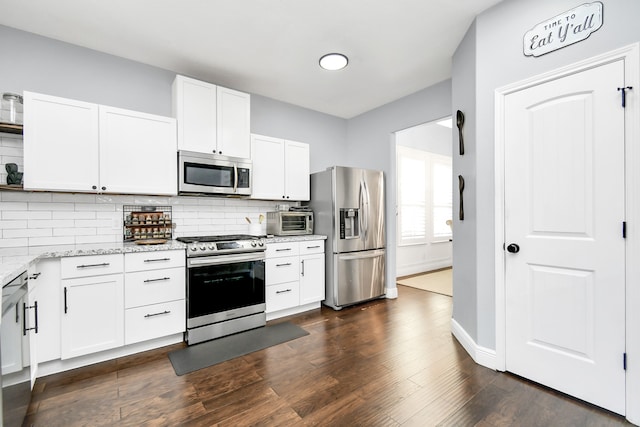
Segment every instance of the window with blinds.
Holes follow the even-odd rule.
[[[398,146],[397,152],[398,200],[398,243],[402,245],[421,244],[440,241],[448,241],[452,234],[451,228],[446,222],[452,219],[452,177],[451,158],[417,149],[402,146]]]

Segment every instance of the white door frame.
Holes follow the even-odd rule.
[[[496,370],[506,371],[506,344],[505,253],[502,247],[505,241],[504,192],[505,181],[504,161],[505,138],[504,125],[505,113],[504,104],[506,95],[552,80],[621,59],[625,60],[625,85],[633,87],[626,99],[625,126],[625,182],[627,234],[626,245],[626,345],[627,359],[626,384],[626,418],[636,424],[640,424],[640,264],[640,218],[640,42],[625,47],[496,89],[495,94],[495,146],[494,159],[495,185],[494,189],[495,199],[495,260],[496,348]]]

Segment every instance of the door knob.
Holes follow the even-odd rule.
[[[514,243],[512,243],[507,246],[507,251],[511,253],[518,253],[520,249],[519,245]]]

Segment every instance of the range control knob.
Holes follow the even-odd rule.
[[[212,243],[208,245],[208,249],[213,250],[215,250],[215,245]]]
[[[200,250],[204,251],[205,249],[206,251],[206,246],[207,245],[204,244],[200,245]]]
[[[192,245],[190,248],[191,251],[196,251],[197,249],[196,245]]]
[[[264,245],[264,241],[260,240],[258,243],[260,247],[263,247]]]
[[[252,247],[256,247],[257,245],[256,241],[254,240],[255,241],[251,241],[251,245]]]

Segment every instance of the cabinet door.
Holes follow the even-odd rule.
[[[309,145],[308,144],[291,141],[285,141],[285,167],[284,171],[285,191],[288,200],[293,200],[308,201],[310,198],[310,179],[309,175],[310,169]]]
[[[222,87],[217,87],[217,145],[218,153],[227,156],[243,158],[247,159],[251,157],[250,112],[250,95],[245,93]]]
[[[113,275],[86,277],[75,279],[62,280],[63,304],[63,310],[61,326],[62,335],[61,357],[65,359],[97,352],[121,346],[124,342],[124,318],[123,275],[118,273]]]
[[[285,199],[284,175],[284,140],[258,135],[252,135],[251,149],[253,166],[252,173],[252,193],[251,198],[257,199],[280,200]]]
[[[100,106],[100,191],[114,193],[176,195],[177,191],[176,145],[176,119],[109,107]]]
[[[204,153],[217,153],[216,145],[217,133],[217,86],[212,84],[181,76],[176,76],[173,85],[173,106],[174,116],[177,120],[178,149]]]
[[[98,165],[98,141],[99,137],[98,114],[98,105],[28,92],[24,92],[24,188],[32,190],[53,190],[87,192],[95,192],[99,186]]]
[[[30,272],[29,279],[29,285],[36,284],[38,303],[38,332],[35,336],[36,340],[36,352],[37,362],[41,363],[61,358],[61,332],[60,327],[61,311],[60,277],[60,261],[57,257],[39,260],[36,265],[36,270],[35,274],[40,273],[36,279]]]
[[[23,367],[23,350],[22,346],[23,338],[23,303],[26,299],[22,298],[7,311],[2,317],[0,340],[1,338],[0,349],[1,354],[0,357],[2,374],[7,375],[13,373],[20,372]]]
[[[324,253],[319,254],[300,256],[300,305],[321,301],[325,299],[325,260]]]

